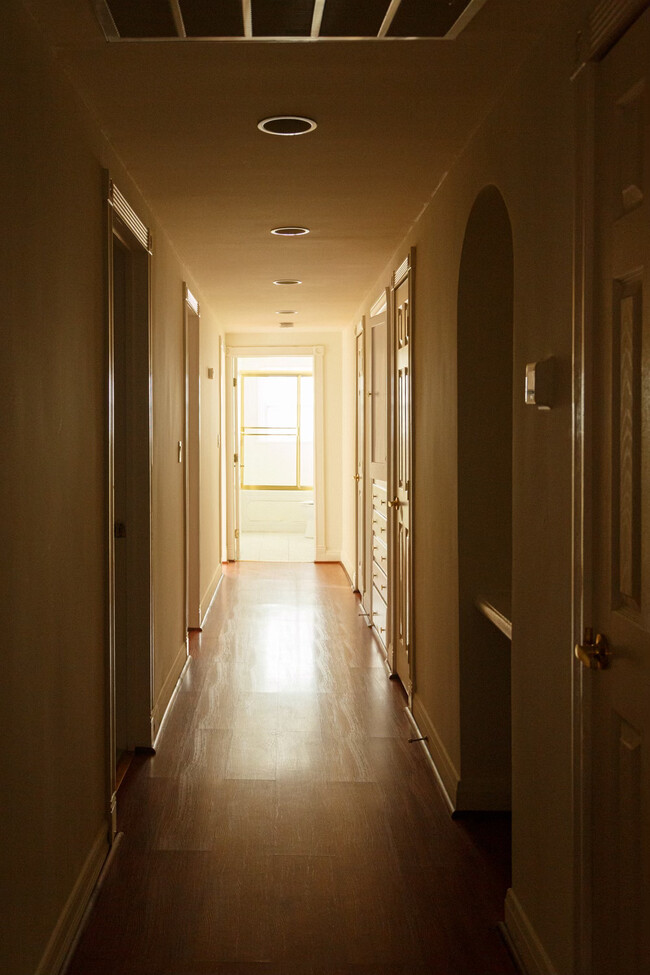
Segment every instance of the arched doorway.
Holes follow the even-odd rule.
[[[478,194],[468,219],[461,257],[458,292],[458,492],[461,775],[457,799],[458,810],[496,810],[509,808],[511,775],[510,754],[510,675],[512,536],[513,249],[511,224],[503,198],[497,188],[489,185]]]

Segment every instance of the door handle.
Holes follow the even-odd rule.
[[[576,644],[575,649],[575,656],[585,667],[595,670],[603,670],[609,667],[612,652],[609,648],[608,642],[605,636],[599,633],[595,638],[592,627],[586,627],[585,631],[583,644]]]
[[[357,474],[353,474],[355,475],[352,475],[354,480],[358,482],[361,479],[361,475]]]
[[[399,499],[400,498],[395,497],[393,500],[388,502],[388,507],[391,508],[399,509],[400,508],[402,503]]]

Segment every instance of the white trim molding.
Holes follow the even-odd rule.
[[[202,626],[209,611],[223,578],[223,571],[222,564],[218,563],[213,576],[201,601],[200,612],[200,625]]]
[[[328,550],[326,546],[325,483],[325,456],[324,346],[278,346],[226,347],[227,370],[226,387],[229,391],[236,376],[236,360],[248,357],[284,357],[309,356],[313,358],[314,398],[314,506],[315,532],[315,561],[340,561],[341,552]],[[227,556],[229,560],[236,557],[233,539],[236,526],[236,514],[233,479],[228,477],[226,496],[228,523],[227,535],[228,545]],[[232,407],[228,407],[231,397],[227,397],[226,403],[227,449],[227,458],[235,451],[234,417]]]
[[[180,681],[189,662],[187,643],[183,642],[175,659],[153,707],[151,720],[152,726],[152,739],[155,748],[155,743]]]
[[[553,965],[514,891],[511,887],[507,892],[505,903],[505,928],[506,940],[510,943],[516,958],[525,975],[558,975],[557,969]]]
[[[422,730],[426,739],[425,745],[444,798],[452,813],[456,811],[456,799],[460,777],[458,772],[445,747],[428,713],[416,691],[413,696],[412,707],[412,720],[417,728]]]
[[[105,823],[98,832],[56,924],[37,969],[34,975],[58,975],[63,969],[91,898],[96,884],[109,851],[109,823]]]

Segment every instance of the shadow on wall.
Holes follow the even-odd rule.
[[[511,224],[503,198],[495,186],[487,186],[477,197],[467,222],[459,274],[457,319],[458,419],[459,652],[461,739],[461,777],[457,799],[458,810],[509,809],[511,777],[510,746],[510,639],[480,612],[475,604],[480,597],[497,606],[506,619],[511,619],[512,533],[513,247]]]

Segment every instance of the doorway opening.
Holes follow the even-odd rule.
[[[108,374],[108,550],[109,740],[109,804],[112,827],[115,832],[117,790],[134,749],[152,746],[152,594],[151,571],[151,469],[150,256],[150,233],[115,186],[108,180],[107,197],[108,205],[107,266],[108,327],[107,342]]]
[[[237,425],[236,430],[236,494],[238,559],[248,561],[313,562],[316,558],[314,484],[314,365],[312,355],[288,355],[284,356],[238,356],[236,368]]]
[[[456,799],[457,810],[506,810],[510,809],[511,763],[510,643],[511,639],[512,531],[513,298],[514,274],[512,230],[505,202],[496,186],[488,186],[479,193],[469,216],[463,244],[458,284],[458,528],[459,562],[459,658],[461,742],[461,776]]]
[[[185,588],[186,630],[200,630],[202,623],[200,581],[200,524],[201,398],[200,371],[200,316],[198,302],[185,284],[184,292],[185,394],[185,515],[186,571]]]

